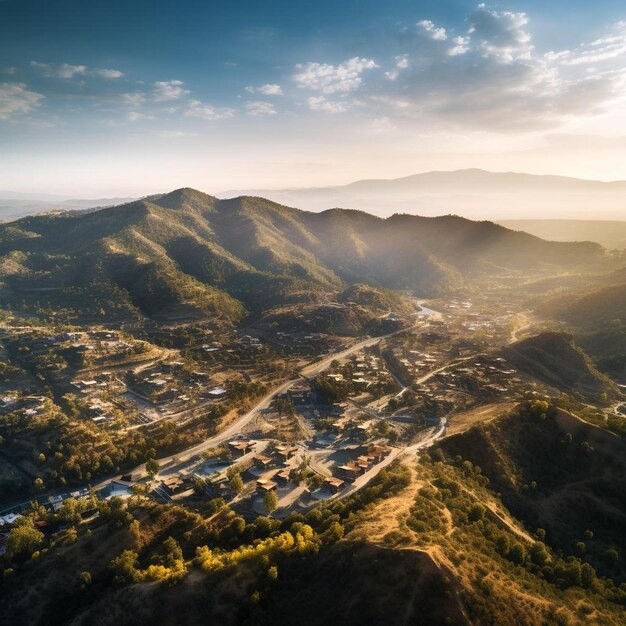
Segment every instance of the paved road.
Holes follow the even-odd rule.
[[[179,464],[186,461],[208,449],[215,447],[231,439],[236,435],[264,409],[268,408],[275,397],[287,390],[300,379],[296,378],[283,383],[265,396],[251,409],[225,429],[216,435],[177,453],[156,460],[161,468],[165,469],[173,463]],[[369,338],[361,341],[341,351],[332,354],[320,361],[302,368],[299,373],[301,377],[312,378],[328,368],[334,360],[342,360],[364,348],[373,346],[385,339],[421,326],[423,318],[412,325],[384,335]],[[119,480],[123,474],[120,474],[104,478],[97,482],[92,483],[92,487],[98,490],[115,480]],[[147,468],[144,463],[134,468],[123,473],[125,474],[144,474]]]
[[[275,397],[286,391],[300,379],[296,378],[283,383],[262,398],[255,406],[225,429],[216,435],[207,439],[200,443],[177,453],[156,460],[160,467],[165,468],[173,463],[179,463],[184,462],[209,449],[217,446],[231,439],[236,435],[262,411],[270,406]],[[328,368],[334,360],[342,360],[366,347],[370,347],[385,339],[420,326],[422,322],[418,321],[411,326],[403,328],[385,335],[373,337],[363,340],[341,351],[332,354],[320,361],[302,368],[299,373],[301,377],[312,378]],[[94,488],[99,489],[114,480],[119,479],[121,475],[105,478],[98,483],[94,484]],[[145,473],[145,463],[125,473],[126,474]]]
[[[364,474],[360,476],[346,489],[337,496],[333,500],[341,499],[352,494],[366,486],[382,469],[390,464],[397,458],[409,455],[432,446],[444,433],[447,426],[447,421],[443,420],[442,424],[430,435],[413,445],[403,448],[394,448],[390,454],[380,463],[373,467]]]

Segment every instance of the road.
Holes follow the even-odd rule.
[[[412,325],[384,335],[369,338],[356,343],[345,349],[327,356],[323,360],[306,366],[300,370],[299,377],[286,381],[267,394],[251,409],[224,430],[200,443],[190,447],[175,454],[157,459],[160,468],[165,469],[174,463],[179,464],[188,460],[211,448],[215,447],[231,439],[236,435],[263,410],[269,407],[275,397],[286,391],[302,377],[307,378],[313,378],[329,367],[334,360],[342,360],[363,349],[375,345],[385,339],[413,329],[422,325],[424,316],[422,313],[421,319]],[[107,477],[91,484],[95,490],[99,490],[113,481],[121,479],[121,475],[132,474],[146,474],[146,463],[142,464],[121,474]]]
[[[366,486],[382,469],[390,464],[396,459],[400,457],[410,455],[427,448],[433,445],[444,433],[448,422],[444,419],[439,427],[431,435],[412,445],[404,448],[394,448],[390,454],[380,463],[376,465],[359,477],[346,489],[339,494],[334,500],[342,499],[352,494]]]
[[[224,430],[198,444],[172,455],[157,459],[159,466],[164,469],[173,463],[181,463],[208,450],[232,439],[263,410],[269,408],[275,397],[286,391],[296,383],[301,378],[313,378],[329,367],[334,360],[342,360],[363,349],[375,345],[384,339],[397,335],[420,326],[423,322],[419,321],[412,325],[384,335],[369,338],[356,343],[345,349],[327,356],[321,361],[306,366],[300,370],[299,377],[285,382],[267,394],[251,409]],[[121,475],[107,478],[92,486],[96,489],[100,489],[112,481],[120,478]],[[145,462],[124,474],[145,474]]]

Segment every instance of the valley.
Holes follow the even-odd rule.
[[[490,224],[452,218],[375,217],[360,212],[335,210],[315,215],[252,197],[221,201],[187,189],[81,215],[35,216],[0,226],[0,539],[11,618],[16,623],[90,622],[103,605],[108,625],[161,585],[168,620],[182,611],[193,624],[202,609],[226,623],[270,623],[291,613],[303,624],[337,620],[361,624],[362,610],[391,612],[394,623],[408,623],[420,606],[428,607],[431,623],[561,623],[620,624],[624,615],[623,539],[617,531],[626,514],[621,495],[626,396],[619,340],[625,323],[619,295],[622,258],[593,244],[556,244]],[[386,600],[361,597],[357,614],[347,618],[335,602],[329,614],[305,615],[304,586],[315,588],[318,600],[332,591],[317,580],[326,567],[359,581],[364,590],[373,583],[366,565],[373,557],[395,581]],[[45,598],[74,593],[63,608],[22,600],[21,590],[35,584]],[[63,573],[57,582],[42,576],[44,566]],[[196,586],[211,600],[211,608],[198,605]],[[146,605],[142,619],[153,619],[154,597]],[[502,605],[508,585],[516,606]]]

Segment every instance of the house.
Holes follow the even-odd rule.
[[[260,469],[267,469],[273,464],[274,460],[270,457],[260,454],[253,457],[253,462],[255,466]]]
[[[275,474],[274,479],[277,483],[283,486],[289,482],[291,474],[291,468],[284,468],[279,471]]]
[[[254,441],[242,440],[231,441],[228,445],[230,450],[237,455],[242,456],[253,450],[256,444]]]
[[[22,515],[17,513],[9,513],[0,517],[0,526],[9,526],[13,525],[15,521],[22,517]]]
[[[345,482],[338,478],[333,477],[325,479],[324,483],[326,488],[330,493],[335,494],[342,490],[345,486]]]
[[[361,474],[361,469],[356,464],[352,463],[348,463],[337,468],[340,473],[346,480],[353,481]]]
[[[161,482],[161,486],[168,494],[173,494],[179,491],[183,487],[184,483],[183,479],[176,475],[165,477]]]
[[[51,496],[48,498],[48,502],[52,507],[53,511],[56,512],[60,509],[63,504],[64,499],[62,495],[58,495],[56,496]]]
[[[261,478],[256,481],[257,492],[258,491],[262,493],[266,493],[275,490],[278,486],[276,482],[270,479],[266,478]]]
[[[297,452],[298,448],[296,446],[280,445],[275,448],[276,454],[280,457],[281,461],[285,462],[290,458]]]
[[[372,458],[375,463],[380,463],[391,451],[391,447],[386,445],[377,444],[373,444],[368,447],[367,452],[367,456]]]
[[[373,458],[368,456],[362,455],[357,458],[356,465],[361,469],[363,473],[369,468],[372,463],[374,459]]]

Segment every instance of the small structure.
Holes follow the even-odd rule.
[[[347,463],[349,464],[342,465],[337,468],[341,474],[346,480],[353,481],[361,474],[361,470],[356,464],[352,463]]]
[[[285,462],[290,458],[296,453],[298,448],[296,446],[282,445],[278,445],[275,450],[276,454],[280,457],[281,461]]]
[[[230,450],[236,455],[243,456],[255,448],[255,441],[243,440],[235,440],[228,443],[228,445]]]
[[[176,475],[165,477],[161,482],[161,486],[166,492],[170,494],[174,494],[182,488],[184,483],[183,479]]]
[[[271,466],[274,461],[272,458],[261,454],[253,456],[253,462],[255,466],[260,469],[267,469]]]
[[[282,486],[286,485],[289,481],[291,476],[291,469],[287,467],[280,470],[274,477],[275,481]]]
[[[345,482],[338,478],[332,477],[327,479],[323,482],[329,492],[333,494],[336,494],[344,488]]]
[[[262,478],[256,481],[257,492],[265,493],[275,490],[278,486],[276,482],[268,478]]]

